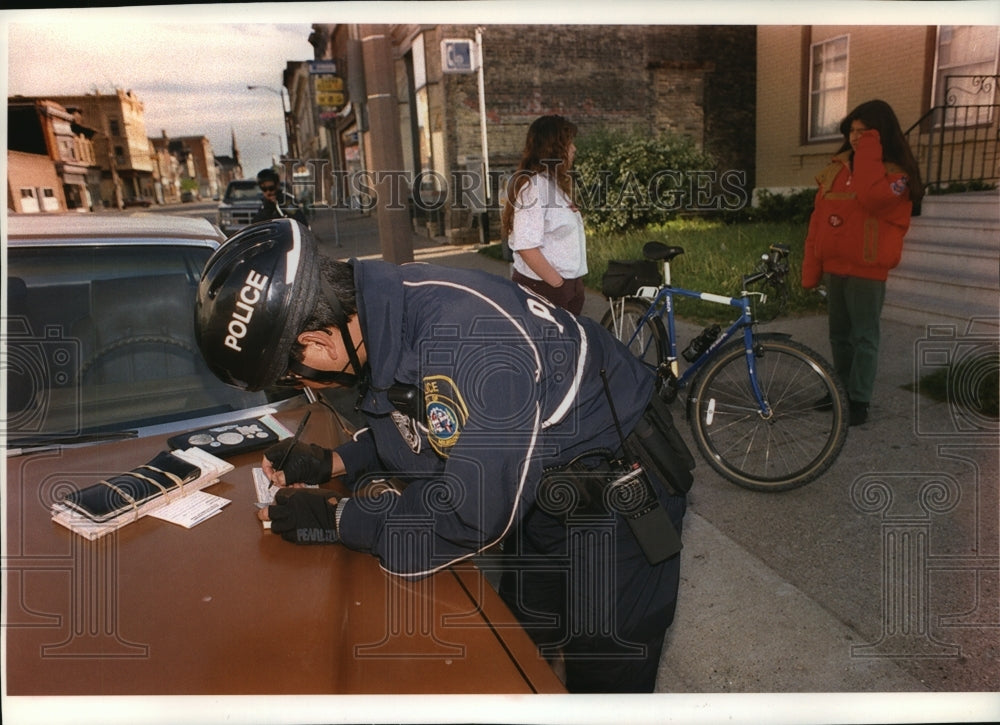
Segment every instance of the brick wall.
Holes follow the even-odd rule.
[[[515,168],[529,124],[540,115],[558,112],[578,124],[581,136],[600,127],[651,134],[684,133],[718,159],[719,168],[746,171],[748,188],[754,184],[754,142],[756,29],[751,26],[619,26],[489,25],[483,29],[484,79],[491,171]],[[475,38],[474,26],[439,26],[424,34],[429,82],[440,84],[441,115],[430,114],[443,126],[443,153],[449,168],[464,168],[463,159],[480,156],[480,117],[476,74],[440,76],[439,41],[443,38]],[[449,227],[469,226],[470,216],[453,212]]]
[[[66,204],[62,181],[56,171],[54,162],[47,155],[26,153],[7,150],[7,169],[8,191],[7,208],[14,212],[66,211]],[[34,201],[26,201],[22,195],[22,189],[33,189]],[[53,195],[46,200],[46,190]]]

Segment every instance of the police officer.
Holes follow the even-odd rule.
[[[286,441],[266,451],[262,467],[276,485],[320,484],[338,476],[352,493],[374,480],[393,479],[395,486],[376,495],[338,497],[325,489],[283,488],[267,513],[274,532],[295,543],[335,542],[376,556],[386,570],[402,577],[424,577],[501,544],[505,563],[500,592],[548,659],[565,661],[567,688],[573,692],[648,692],[653,690],[664,635],[673,618],[679,579],[679,533],[694,462],[654,394],[654,376],[593,320],[576,317],[505,278],[478,271],[372,261],[337,262],[318,254],[309,231],[292,220],[281,219],[245,228],[220,247],[206,265],[198,288],[196,331],[199,347],[212,370],[225,382],[252,391],[283,383],[304,387],[359,385],[359,405],[368,425],[334,450]]]

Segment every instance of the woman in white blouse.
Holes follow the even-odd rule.
[[[577,126],[560,115],[548,115],[536,119],[529,128],[519,167],[508,183],[507,198],[501,217],[501,230],[514,254],[512,279],[575,314],[580,314],[585,296],[583,277],[587,271],[585,230],[581,214],[573,201],[572,184],[570,173],[576,150],[574,142],[577,132]]]

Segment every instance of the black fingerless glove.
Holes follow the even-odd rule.
[[[275,495],[275,503],[268,507],[268,515],[271,522],[271,530],[287,541],[299,544],[321,544],[336,543],[338,539],[336,528],[336,501],[330,502],[335,496],[335,492],[319,489],[291,489],[283,488]]]
[[[297,443],[292,439],[287,439],[272,446],[266,450],[265,457],[276,467],[290,447],[291,449],[280,470],[284,472],[286,485],[301,483],[312,485],[318,485],[330,480],[332,473],[332,450],[326,449],[314,444]]]

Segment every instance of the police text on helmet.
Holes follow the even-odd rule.
[[[247,275],[246,282],[240,291],[236,303],[236,308],[231,315],[228,325],[228,334],[225,338],[224,345],[238,352],[242,352],[239,342],[247,335],[248,326],[253,316],[255,304],[260,300],[262,291],[268,282],[268,277],[251,270]]]

